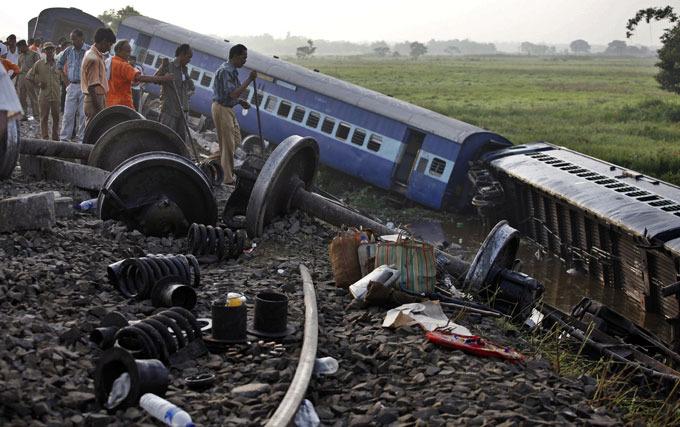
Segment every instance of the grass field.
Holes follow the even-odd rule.
[[[489,56],[485,57],[445,57],[423,58],[416,61],[405,58],[345,57],[321,57],[295,62],[308,68],[315,68],[326,74],[406,101],[454,118],[497,132],[517,144],[539,141],[551,142],[680,185],[680,96],[660,90],[654,78],[656,71],[654,58],[614,58],[599,56],[522,57],[516,56]]]

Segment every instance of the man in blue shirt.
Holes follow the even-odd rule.
[[[241,84],[238,77],[238,68],[243,67],[247,59],[247,48],[241,44],[237,44],[230,49],[229,56],[229,61],[224,63],[217,71],[214,84],[213,104],[211,110],[217,133],[220,150],[210,158],[219,158],[224,172],[224,184],[233,184],[235,180],[233,173],[234,165],[234,152],[241,142],[240,130],[233,107],[240,105],[247,110],[251,105],[246,101],[239,98],[241,94],[257,77],[257,73],[254,69],[249,73],[248,78]]]
[[[83,32],[79,29],[74,29],[70,35],[72,45],[65,49],[61,55],[57,63],[57,68],[60,72],[63,84],[66,86],[66,94],[60,138],[63,141],[70,141],[73,131],[76,111],[78,111],[80,124],[77,135],[78,143],[82,143],[85,127],[86,119],[84,109],[84,95],[81,89],[80,80],[81,65],[85,54],[91,47],[83,42]],[[65,67],[68,72],[63,72]]]

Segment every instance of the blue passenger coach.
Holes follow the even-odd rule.
[[[384,189],[393,191],[409,199],[434,209],[461,209],[469,205],[467,173],[469,161],[477,159],[485,152],[512,145],[508,140],[499,135],[405,102],[272,57],[249,51],[247,64],[239,70],[241,81],[253,69],[258,72],[258,100],[250,88],[241,96],[251,103],[260,105],[263,137],[276,144],[293,134],[315,137],[319,144],[321,162]],[[117,38],[130,40],[134,54],[147,73],[155,73],[164,57],[173,58],[176,47],[182,43],[190,43],[194,53],[189,69],[190,76],[195,82],[196,92],[191,99],[191,110],[210,116],[215,72],[227,58],[232,44],[147,17],[136,16],[125,19],[119,28]],[[257,119],[254,109],[248,111],[237,107],[237,115],[243,133],[257,134]],[[147,90],[158,93],[158,87],[150,84]]]

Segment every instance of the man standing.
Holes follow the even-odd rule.
[[[81,89],[85,96],[84,105],[85,115],[87,119],[86,124],[95,117],[97,113],[106,107],[106,94],[108,91],[108,85],[107,72],[104,57],[104,53],[109,52],[116,39],[115,35],[111,29],[102,27],[96,30],[94,37],[94,45],[88,50],[83,59],[81,69]]]
[[[247,110],[251,105],[246,101],[239,98],[241,94],[257,76],[257,72],[253,69],[246,80],[241,84],[238,77],[238,68],[243,67],[247,59],[247,48],[241,44],[237,44],[230,49],[228,62],[224,63],[217,71],[214,84],[213,104],[211,110],[217,133],[220,150],[210,158],[215,158],[219,157],[225,176],[224,184],[233,184],[235,180],[233,173],[234,165],[234,152],[241,142],[240,130],[233,107],[240,105]]]
[[[40,88],[39,100],[40,106],[40,121],[41,135],[42,139],[49,139],[49,117],[51,112],[52,120],[52,140],[59,140],[60,88],[60,74],[56,67],[55,52],[55,46],[50,42],[46,42],[43,47],[46,58],[38,61],[31,69],[26,76],[27,79]]]
[[[62,52],[57,64],[57,68],[60,72],[63,84],[66,88],[64,111],[60,139],[63,141],[70,141],[73,133],[76,110],[78,113],[80,122],[77,137],[78,142],[82,144],[85,126],[84,99],[84,95],[81,89],[81,65],[85,54],[90,46],[84,43],[83,36],[83,32],[79,29],[75,29],[70,33],[71,45]]]
[[[15,34],[10,34],[7,39],[7,46],[8,50],[4,57],[11,62],[15,64],[18,64],[19,51],[16,45],[17,43]]]
[[[144,76],[138,71],[133,68],[127,61],[131,53],[131,47],[128,41],[124,39],[117,42],[114,48],[115,56],[112,56],[110,66],[109,91],[106,97],[106,107],[117,105],[123,105],[134,109],[132,94],[131,85],[134,82],[159,83],[168,82],[174,79],[174,74],[167,74],[163,76]]]
[[[174,130],[180,137],[184,141],[186,141],[186,132],[183,117],[189,110],[189,96],[195,89],[193,81],[188,75],[188,70],[186,65],[191,61],[193,54],[191,47],[187,44],[182,44],[176,49],[174,61],[170,62],[165,58],[155,75],[160,76],[167,74],[174,74],[174,80],[162,84],[160,97],[161,107],[159,121]]]
[[[29,98],[31,105],[32,112],[34,116],[39,116],[40,110],[39,112],[38,100],[35,87],[31,82],[26,79],[26,75],[28,72],[40,58],[38,53],[29,49],[25,40],[21,40],[17,43],[17,47],[19,54],[18,65],[20,69],[20,74],[17,81],[17,85],[20,101],[25,114],[27,114],[27,108],[28,106],[26,98]],[[25,116],[20,120],[26,120],[26,116]]]
[[[136,111],[140,111],[140,106],[141,94],[143,85],[140,80],[133,82],[131,87],[132,93],[133,106]],[[130,55],[128,58],[128,62],[140,75],[144,75],[144,70],[142,66],[138,65],[136,61],[136,56]]]

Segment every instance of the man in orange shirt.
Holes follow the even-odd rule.
[[[134,109],[131,88],[132,82],[156,83],[157,84],[174,80],[174,74],[167,74],[163,76],[145,76],[135,69],[127,62],[131,52],[131,47],[128,41],[124,39],[118,42],[114,48],[115,55],[111,61],[111,71],[109,81],[108,79],[109,91],[106,97],[106,107],[117,105],[123,105],[128,107]]]
[[[95,43],[86,53],[83,59],[81,67],[81,90],[85,94],[84,107],[84,111],[87,119],[85,127],[95,117],[97,113],[106,107],[106,94],[108,91],[108,82],[106,68],[103,54],[109,51],[111,47],[116,41],[115,35],[111,29],[102,27],[96,30],[94,37]]]
[[[16,77],[20,74],[20,69],[17,65],[6,59],[0,57],[0,63],[4,66],[5,70],[9,72],[10,70],[14,73],[10,76],[10,80]]]

